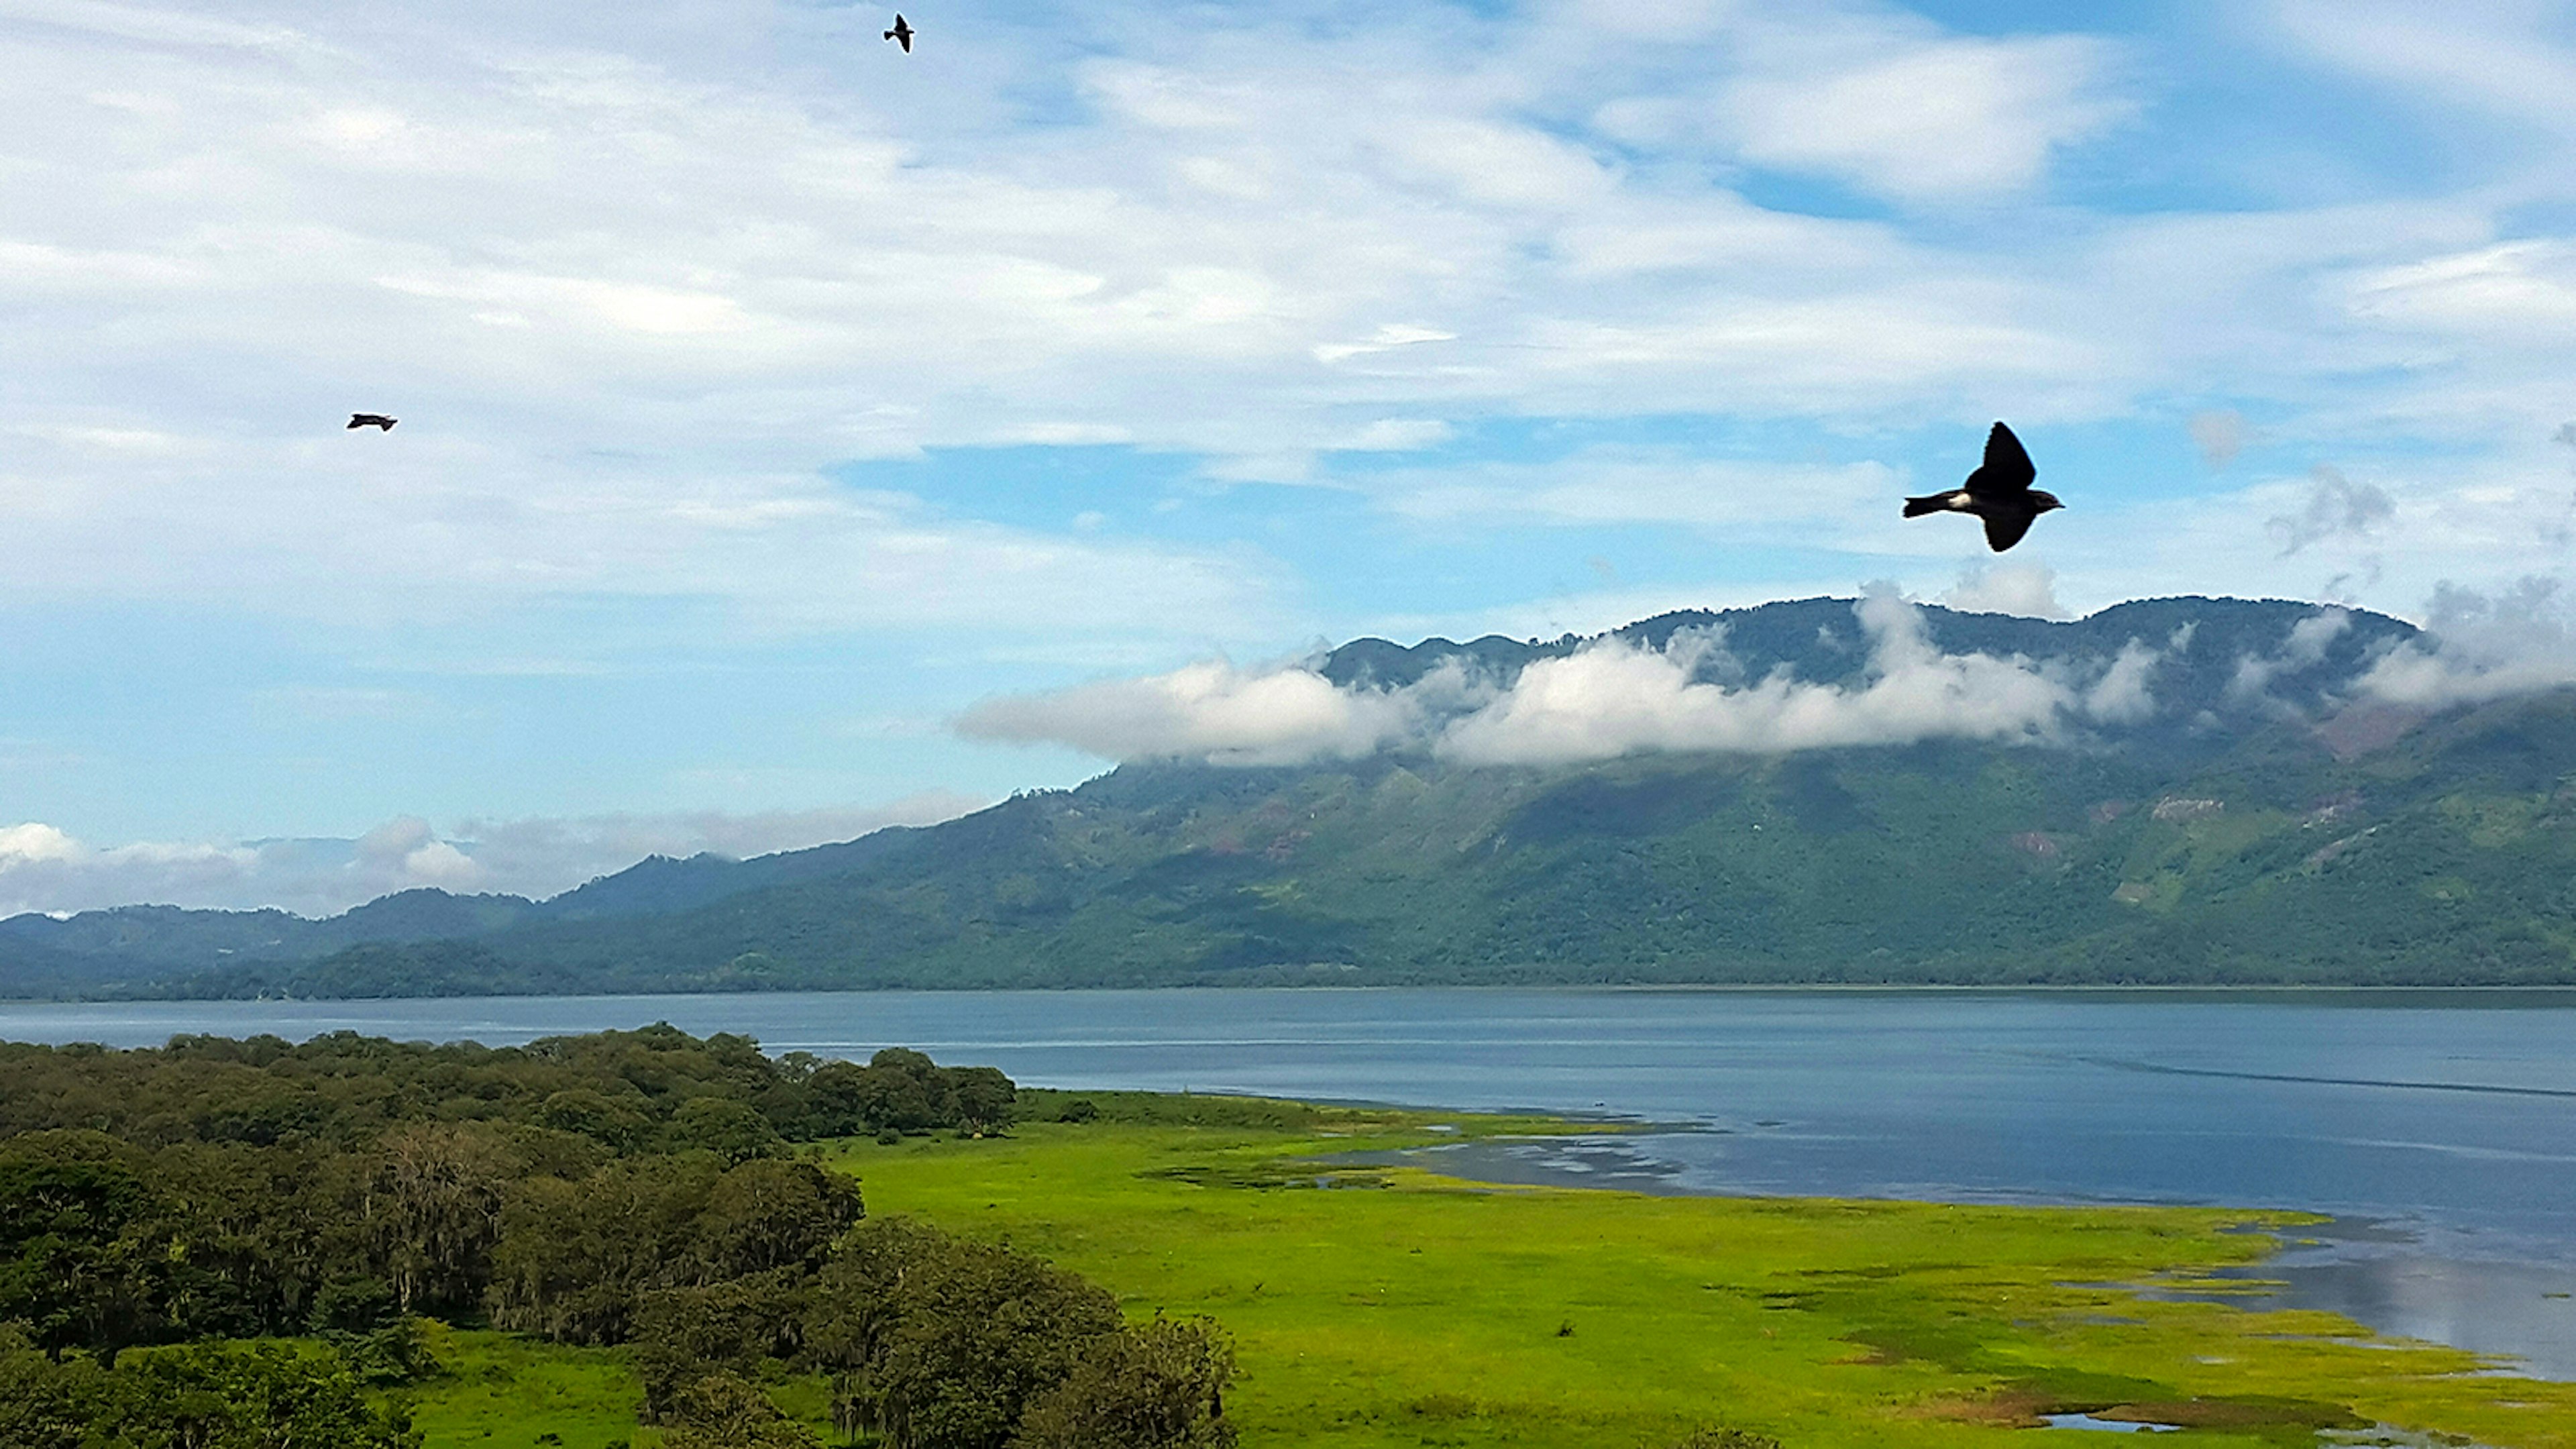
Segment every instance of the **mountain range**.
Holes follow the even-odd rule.
[[[1605,982],[2504,984],[2576,981],[2576,694],[2553,687],[2454,701],[2377,687],[2396,665],[2432,660],[2434,643],[2400,619],[2303,603],[2179,598],[2131,602],[2071,623],[1830,598],[1664,615],[1594,638],[1355,641],[1300,669],[1314,689],[1415,722],[1373,742],[1247,765],[1181,757],[1132,761],[1072,790],[1032,792],[950,822],[750,860],[653,858],[549,900],[408,890],[328,919],[148,906],[0,921],[0,994],[19,996],[365,996],[809,988]],[[1670,674],[1663,716],[1601,684],[1609,664]]]

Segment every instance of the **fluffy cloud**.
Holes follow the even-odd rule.
[[[2352,627],[2352,615],[2342,608],[2327,608],[2294,624],[2279,647],[2271,653],[2242,655],[2226,692],[2235,703],[2295,715],[2293,707],[2272,698],[2269,692],[2272,680],[2281,675],[2309,669],[2322,662],[2329,647]]]
[[[2001,613],[2048,619],[2063,619],[2071,616],[2055,596],[2056,573],[2044,564],[1982,564],[1963,569],[1958,583],[1941,596],[1940,602],[1959,611]]]
[[[2247,424],[2242,414],[2232,409],[2213,409],[2196,413],[2188,420],[2188,430],[2206,465],[2213,471],[2224,470],[2241,451],[2247,439]]]
[[[580,598],[678,601],[666,616],[787,632],[874,627],[1167,629],[1178,618],[1276,640],[1291,582],[1244,551],[976,523],[927,500],[836,488],[824,469],[936,447],[1111,441],[1198,454],[1212,477],[1310,480],[1319,456],[1437,444],[1480,416],[1829,416],[1876,427],[1975,395],[2097,415],[2226,363],[2230,387],[2293,394],[2324,358],[2342,373],[2413,362],[2424,311],[2394,304],[2453,274],[2560,278],[2547,248],[2412,274],[2494,242],[2479,203],[2136,217],[1969,230],[1805,214],[1754,203],[1733,181],[1749,169],[1810,171],[1926,206],[2031,191],[2054,155],[2118,122],[2134,88],[2119,45],[2077,35],[1964,36],[1885,4],[1542,5],[1316,24],[1314,12],[1081,6],[1004,24],[961,13],[921,57],[889,67],[850,11],[716,2],[642,24],[596,3],[518,12],[261,1],[227,8],[22,2],[0,44],[0,155],[15,203],[0,223],[0,343],[21,365],[0,429],[28,442],[0,466],[0,580],[44,599],[144,596],[400,621]],[[1493,507],[1575,524],[1729,511],[1681,496],[1692,459],[1632,506],[1607,481],[1388,478],[1400,511]],[[331,413],[355,405],[402,413],[394,438],[339,437]],[[1024,124],[1035,94],[1058,98],[1043,127]],[[1866,479],[1816,467],[1831,497]]]
[[[2360,696],[2387,703],[2427,708],[2477,702],[2576,683],[2576,634],[2572,634],[2559,600],[2559,584],[2555,579],[2528,577],[2494,595],[2446,585],[2436,591],[2425,622],[2431,640],[2405,643],[2377,661],[2356,686]]]
[[[1647,752],[1715,751],[1769,753],[1852,745],[1905,743],[1927,738],[2040,738],[2053,732],[2074,698],[2064,684],[2021,660],[1979,654],[1944,655],[1932,646],[1916,608],[1892,596],[1878,594],[1857,605],[1860,623],[1871,644],[1871,678],[1849,688],[1803,682],[1781,675],[1734,687],[1702,680],[1719,638],[1684,634],[1653,653],[1615,640],[1595,644],[1569,657],[1535,662],[1493,703],[1449,724],[1436,743],[1439,753],[1472,764],[1562,763]]]
[[[1637,451],[1603,449],[1546,464],[1490,464],[1444,471],[1398,470],[1376,475],[1370,482],[1386,511],[1417,520],[1491,525],[1530,522],[1576,527],[1630,523],[1665,523],[1728,531],[1806,529],[1820,522],[1846,522],[1895,494],[1902,479],[1878,462],[1832,466],[1701,460]]]
[[[1759,33],[1752,71],[1721,105],[1745,156],[1759,164],[1829,174],[1876,192],[1915,202],[1984,198],[2029,187],[2041,177],[2054,149],[2095,135],[2131,110],[2107,85],[2114,52],[2104,41],[2069,36],[1994,40],[1945,37],[1880,16],[1848,15],[1843,26]]]
[[[2272,516],[2266,523],[2266,531],[2279,546],[2280,556],[2287,557],[2320,542],[2348,538],[2366,538],[2376,526],[2392,518],[2396,507],[2388,492],[2376,485],[2353,482],[2335,468],[2320,463],[2312,472],[2310,487],[2299,511]]]
[[[1648,752],[1712,751],[1769,753],[1937,738],[2048,739],[2088,721],[2134,722],[2153,710],[2147,683],[2157,655],[2134,643],[2100,676],[2083,681],[2020,658],[1944,654],[1932,645],[1917,607],[1883,592],[1854,606],[1870,652],[1867,678],[1848,687],[1804,681],[1783,673],[1748,682],[1725,649],[1722,631],[1682,630],[1660,650],[1606,637],[1565,656],[1534,661],[1501,688],[1449,666],[1404,689],[1341,688],[1304,664],[1248,673],[1217,662],[1140,680],[1102,682],[1056,693],[987,702],[960,720],[960,728],[977,737],[1064,744],[1112,759],[1182,757],[1218,763],[1269,764],[1352,757],[1391,747],[1418,749],[1472,765],[1567,763]]]
[[[140,903],[231,909],[276,906],[308,915],[329,915],[394,891],[423,887],[548,897],[654,854],[685,856],[706,852],[743,857],[849,839],[886,826],[927,824],[955,816],[984,803],[935,791],[880,806],[737,815],[714,812],[466,822],[445,835],[419,817],[394,817],[357,838],[90,845],[40,821],[0,827],[0,917],[27,911],[58,913]]]
[[[1144,679],[1102,681],[1040,696],[989,700],[963,713],[956,727],[971,738],[1019,743],[1054,742],[1107,758],[1190,757],[1237,765],[1291,764],[1319,758],[1350,758],[1372,753],[1416,728],[1424,695],[1460,687],[1454,670],[1425,691],[1345,690],[1303,665],[1245,672],[1223,661],[1210,661]]]

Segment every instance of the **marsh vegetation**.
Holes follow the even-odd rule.
[[[2576,1386],[2503,1377],[2466,1352],[2384,1340],[2325,1313],[2251,1311],[2213,1271],[2259,1262],[2287,1215],[2172,1208],[2043,1208],[1781,1199],[1659,1198],[1595,1191],[1478,1187],[1411,1167],[1343,1165],[1349,1152],[1566,1130],[1561,1122],[1198,1096],[1030,1091],[900,1052],[863,1066],[766,1059],[748,1042],[653,1028],[494,1051],[327,1039],[304,1045],[188,1039],[146,1053],[12,1047],[0,1052],[0,1445],[521,1449],[876,1443],[913,1449],[1294,1443],[1332,1446],[1617,1445],[1741,1449],[2016,1444],[2054,1415],[2181,1425],[2201,1445],[2311,1445],[2322,1431],[2447,1435],[2504,1449],[2576,1446]],[[2197,1301],[2149,1300],[2137,1285],[2214,1289]]]

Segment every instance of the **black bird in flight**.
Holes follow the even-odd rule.
[[[884,39],[897,41],[903,51],[908,55],[911,51],[914,32],[899,11],[894,18],[893,28],[882,33]]]
[[[1934,495],[1906,498],[1902,513],[1909,518],[1942,511],[1967,512],[1982,519],[1989,547],[1996,552],[2009,550],[2025,536],[2039,514],[2065,507],[2053,494],[2031,488],[2036,469],[2018,439],[2002,421],[1995,422],[1986,444],[1982,465],[1968,476],[1961,487]]]
[[[350,431],[370,425],[388,433],[397,424],[397,419],[387,416],[369,413],[353,413],[347,427]]]

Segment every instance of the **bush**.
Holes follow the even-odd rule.
[[[786,1418],[758,1387],[733,1372],[716,1372],[700,1377],[683,1388],[676,1397],[663,1440],[666,1449],[821,1449],[820,1441],[807,1427]]]

